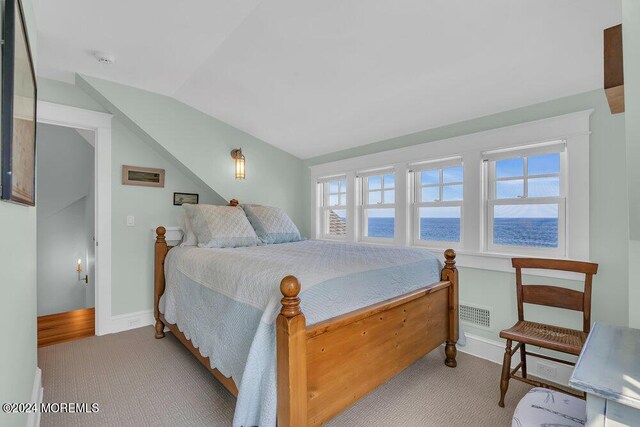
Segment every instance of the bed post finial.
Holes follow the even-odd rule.
[[[166,232],[166,228],[162,226],[160,226],[156,228],[156,240],[159,241],[164,241],[166,240],[165,236]]]
[[[281,292],[284,296],[281,301],[282,307],[280,313],[287,318],[291,318],[301,314],[300,304],[300,300],[298,297],[301,287],[300,283],[296,277],[290,275],[283,278],[280,284],[280,288]]]
[[[451,249],[447,249],[444,253],[445,259],[445,268],[448,269],[454,270],[456,269],[455,265],[456,265],[455,257],[456,259],[456,254],[455,250]]]
[[[444,251],[445,262],[445,266],[442,271],[441,279],[451,282],[449,290],[449,336],[446,342],[445,351],[446,358],[444,363],[449,367],[457,367],[456,359],[457,351],[456,346],[459,336],[459,328],[458,273],[455,260],[456,254],[453,249],[448,249]]]

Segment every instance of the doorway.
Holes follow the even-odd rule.
[[[37,210],[37,284],[38,316],[38,346],[44,346],[95,335],[95,149],[95,131],[42,123],[38,123],[37,128],[36,166]]]
[[[52,317],[37,320],[48,321],[49,326],[73,322],[82,330],[78,335],[103,335],[112,332],[111,305],[111,118],[110,114],[42,101],[38,101],[38,129],[36,149],[38,173],[41,160],[46,161],[40,154],[42,148],[47,149],[47,140],[54,134],[78,135],[85,141],[82,150],[93,150],[93,156],[86,156],[90,165],[76,166],[80,169],[84,168],[93,169],[92,181],[86,194],[87,199],[93,197],[93,203],[85,203],[85,230],[94,232],[83,235],[88,243],[83,249],[81,237],[77,239],[78,244],[73,246],[57,241],[52,251],[62,253],[65,246],[65,258],[57,262],[50,260],[50,264],[38,265],[38,288],[49,279],[48,268],[62,270],[64,263],[65,275],[73,274],[73,286],[69,277],[65,278],[73,300],[80,304],[84,293],[84,307],[74,310],[78,306],[62,306],[68,303],[64,291],[49,293],[52,301],[44,301],[44,291],[38,290],[38,314],[45,316],[45,307],[49,307],[49,311],[59,311],[47,315]],[[77,171],[61,166],[66,159],[60,161],[55,170],[58,176],[76,177],[70,186],[79,184]],[[76,227],[71,227],[71,234],[80,229],[80,209],[77,205],[75,220],[67,220]],[[58,337],[65,340],[74,338],[74,333],[66,333]],[[47,229],[44,224],[38,231],[38,239],[42,234]],[[54,199],[57,206],[67,206],[61,200]],[[41,208],[40,200],[37,200],[37,217]],[[66,258],[72,256],[70,272]],[[42,208],[47,208],[46,196]],[[43,329],[48,323],[39,322]],[[93,224],[90,214],[93,207]],[[39,259],[42,252],[39,247]],[[90,332],[92,323],[94,331]]]

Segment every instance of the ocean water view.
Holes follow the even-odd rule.
[[[494,244],[501,245],[536,247],[558,247],[558,218],[495,218],[494,223]],[[460,218],[420,218],[420,240],[426,240],[452,242],[460,242]],[[368,236],[373,237],[394,237],[394,218],[370,217],[368,221]]]

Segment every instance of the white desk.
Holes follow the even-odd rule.
[[[587,427],[597,427],[640,426],[640,330],[604,324],[596,323],[588,337],[569,382],[569,386],[587,393]]]

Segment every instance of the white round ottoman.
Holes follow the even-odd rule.
[[[512,421],[512,427],[529,427],[552,426],[583,427],[586,422],[586,401],[565,393],[555,391],[542,388],[533,388],[521,400],[518,404],[515,410]]]

